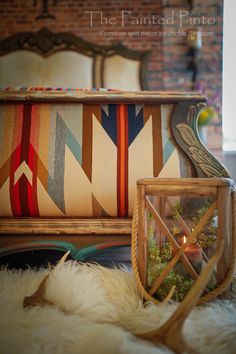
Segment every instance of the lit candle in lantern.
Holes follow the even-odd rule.
[[[196,243],[190,243],[186,248],[184,252],[184,253],[188,259],[192,264],[194,266],[199,269],[199,264],[202,264],[203,256],[202,252],[202,248]],[[187,240],[186,241],[186,236],[183,236],[183,244],[186,244]]]

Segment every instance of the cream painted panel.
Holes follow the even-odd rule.
[[[165,165],[163,167],[161,171],[158,176],[160,178],[177,178],[181,177],[180,164],[179,155],[177,149],[175,148]]]
[[[158,176],[160,178],[180,178],[181,176],[180,164],[179,155],[177,149],[175,148],[165,165],[163,167],[161,171]],[[172,205],[176,205],[180,200],[180,198],[178,197],[173,197],[172,195],[171,200]],[[167,217],[171,215],[172,215],[170,210],[169,207],[167,207],[166,214]]]
[[[83,88],[92,88],[92,65],[93,59],[78,53],[71,51],[62,51],[45,58],[33,52],[21,50],[2,56],[0,59],[0,84],[15,87],[24,85],[27,86],[47,86],[60,87]]]
[[[92,217],[92,186],[81,166],[75,158],[70,150],[66,145],[65,152],[65,170],[64,191],[66,216],[71,216]]]
[[[93,173],[92,188],[93,193],[95,197],[105,212],[111,216],[117,216],[117,149],[113,142],[103,128],[94,115],[93,116],[93,152],[92,169]]]
[[[136,185],[137,180],[142,178],[149,177],[153,177],[153,151],[152,128],[152,119],[149,119],[143,128],[132,143],[129,148],[129,215],[132,216],[134,203],[136,198],[137,188],[137,183]]]
[[[104,87],[109,88],[119,89],[126,90],[140,90],[140,79],[139,75],[140,67],[140,62],[136,60],[127,59],[119,55],[113,55],[113,56],[106,58],[104,62]]]
[[[39,179],[37,181],[37,191],[38,203],[39,215],[42,217],[46,216],[47,217],[61,217],[65,216],[63,212],[58,208],[48,194],[44,187],[41,183]]]

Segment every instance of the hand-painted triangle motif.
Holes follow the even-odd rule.
[[[144,125],[143,111],[143,107],[139,105],[129,104],[128,107],[128,143],[129,147],[130,145],[134,140],[137,136],[143,127]]]
[[[102,105],[101,108],[101,123],[104,129],[116,146],[117,142],[117,125],[116,121],[117,111],[117,105],[115,104],[110,104],[108,105]]]
[[[125,113],[128,127],[128,147],[137,136],[143,127],[144,126],[143,107],[142,105],[128,104],[124,105],[125,109]],[[117,145],[117,120],[119,117],[119,105],[111,104],[107,105],[101,105],[101,123],[104,129],[109,136],[111,138],[115,145]]]
[[[27,181],[32,185],[33,174],[31,170],[24,160],[19,167],[16,170],[14,174],[14,186],[22,176],[23,175],[24,175]]]
[[[108,217],[109,215],[102,207],[95,197],[93,193],[92,195],[92,201],[93,215],[95,215],[99,217]]]

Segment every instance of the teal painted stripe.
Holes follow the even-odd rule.
[[[174,150],[174,146],[172,142],[169,140],[166,144],[163,149],[163,161],[165,165],[166,163]]]
[[[67,129],[66,132],[65,142],[66,144],[69,148],[76,159],[80,164],[82,167],[82,150],[81,146],[78,141],[77,141],[73,135],[70,130]]]
[[[165,115],[162,114],[162,137],[163,155],[163,165],[165,165],[171,155],[174,150],[174,146],[171,140],[171,138],[169,128],[169,123],[165,116]]]
[[[126,241],[122,244],[121,242],[115,242],[102,243],[88,246],[79,250],[72,244],[68,242],[49,240],[45,241],[38,240],[40,241],[33,241],[12,246],[0,248],[0,257],[21,252],[33,250],[49,250],[51,249],[61,251],[65,253],[70,250],[70,255],[74,260],[79,261],[85,261],[88,256],[91,256],[103,250],[114,249],[124,246],[125,247],[128,245]]]

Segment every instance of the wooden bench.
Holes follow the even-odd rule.
[[[136,92],[108,91],[46,91],[0,91],[0,247],[33,240],[58,240],[71,242],[79,247],[104,241],[129,240],[131,232],[131,220],[136,193],[136,181],[142,177],[230,177],[227,171],[202,143],[197,132],[197,116],[206,101],[206,97],[195,93],[161,92],[144,91]]]

